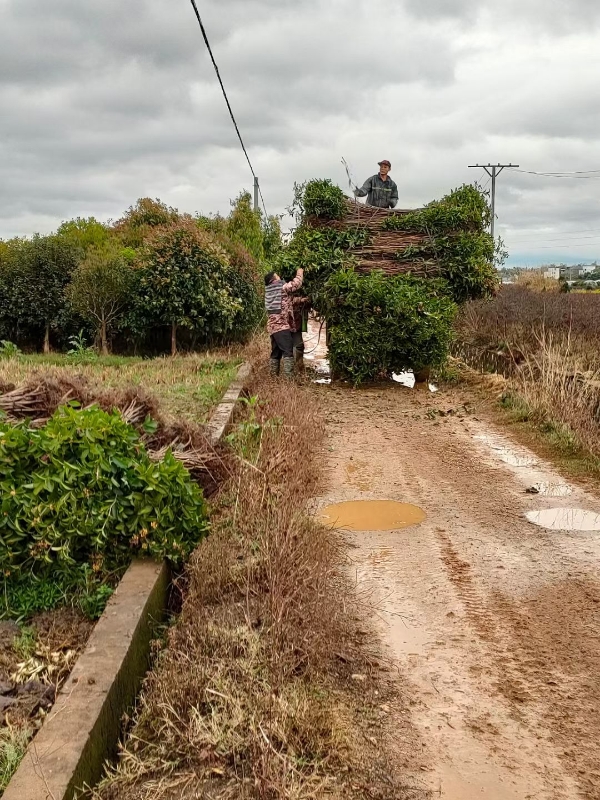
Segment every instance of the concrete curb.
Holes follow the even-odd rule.
[[[229,387],[222,400],[213,413],[207,427],[207,433],[210,443],[214,446],[219,442],[231,420],[236,405],[252,370],[251,366],[248,362],[244,362],[239,368],[236,377]]]
[[[148,560],[136,560],[129,567],[93,631],[84,652],[79,658],[41,729],[30,744],[26,755],[4,794],[3,800],[72,800],[76,789],[87,783],[92,785],[100,776],[105,758],[114,754],[119,735],[122,713],[132,705],[148,665],[149,645],[157,626],[164,619],[169,581],[168,567]]]
[[[122,715],[133,703],[149,664],[149,646],[157,627],[164,620],[170,577],[167,565],[139,559],[133,562],[125,574],[92,633],[83,654],[79,658],[41,729],[30,743],[26,754],[3,796],[3,800],[73,800],[78,789],[86,785],[93,786],[101,776],[105,760],[115,755],[120,732]],[[251,373],[251,364],[243,363],[207,425],[207,435],[213,447],[219,442],[231,420],[235,406]]]

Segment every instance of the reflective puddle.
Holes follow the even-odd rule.
[[[537,461],[533,458],[525,456],[521,456],[508,449],[501,448],[503,449],[494,449],[501,461],[509,465],[516,467],[531,467],[537,465]]]
[[[556,497],[563,497],[571,495],[573,491],[573,488],[567,484],[541,482],[533,485],[526,490],[530,494],[539,494],[543,496]]]
[[[526,518],[534,524],[550,530],[563,531],[595,532],[600,530],[600,514],[583,509],[571,508],[555,508],[527,512]]]
[[[375,531],[403,529],[423,522],[426,518],[425,512],[415,505],[386,500],[346,501],[325,507],[318,513],[318,520],[330,528],[360,531]]]

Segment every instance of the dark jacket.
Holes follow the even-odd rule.
[[[386,181],[382,180],[379,174],[375,174],[366,181],[361,189],[357,189],[355,193],[356,197],[367,197],[367,205],[382,208],[394,208],[398,201],[398,191],[397,186],[393,180],[388,176]]]

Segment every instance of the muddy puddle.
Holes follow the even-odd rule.
[[[527,489],[527,493],[532,494],[537,494],[550,497],[563,497],[570,496],[573,492],[573,488],[567,484],[545,482],[541,482],[533,485]]]
[[[539,510],[531,511],[526,514],[526,518],[532,523],[538,526],[555,531],[600,532],[600,514],[592,511],[576,508],[552,508]]]
[[[330,528],[358,531],[387,531],[403,529],[419,524],[427,518],[425,512],[417,506],[410,504],[387,500],[359,500],[333,504],[322,509],[318,515],[319,521]]]

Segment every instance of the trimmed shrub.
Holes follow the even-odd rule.
[[[325,285],[327,300],[324,310],[330,330],[329,358],[333,372],[357,384],[409,369],[417,371],[426,366],[441,364],[445,361],[450,343],[452,324],[458,307],[434,283],[410,277],[386,277],[380,271],[361,276],[352,270],[341,270],[334,274]]]
[[[329,178],[324,180],[313,180],[303,185],[296,187],[296,192],[302,194],[302,210],[304,215],[309,217],[313,216],[325,220],[340,220],[346,215],[346,198],[342,190],[333,184]]]
[[[161,462],[151,461],[136,430],[127,424],[118,412],[107,413],[95,407],[82,410],[73,406],[61,406],[43,427],[35,429],[26,422],[15,425],[0,422],[0,569],[9,588],[25,579],[42,582],[49,578],[58,585],[80,586],[88,583],[91,574],[99,581],[126,566],[134,554],[143,554],[181,564],[207,531],[207,511],[202,492],[183,466],[169,451]]]

